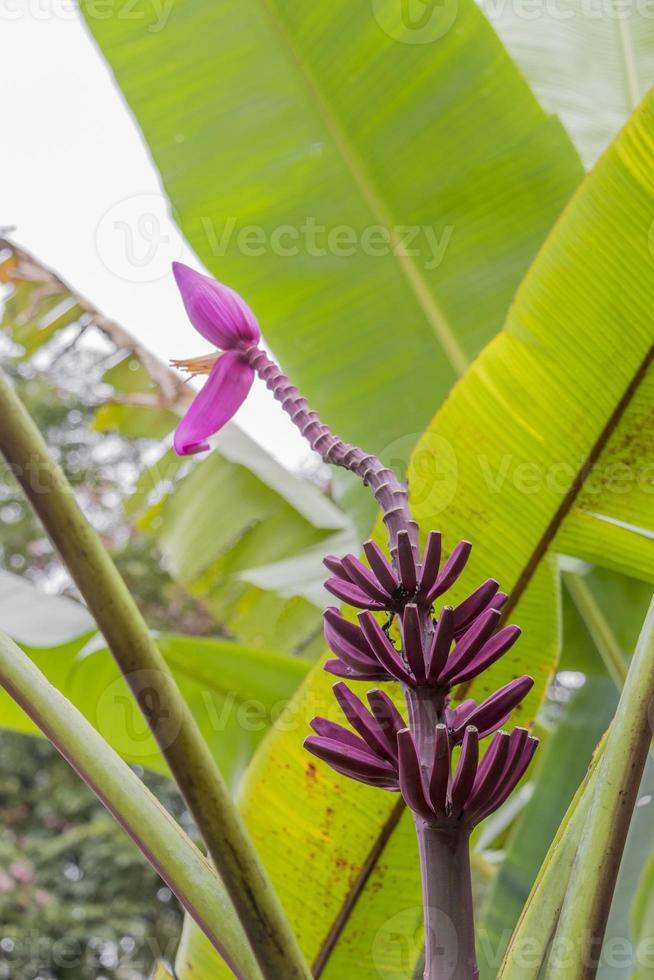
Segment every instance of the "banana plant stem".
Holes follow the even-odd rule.
[[[588,820],[572,870],[553,947],[545,980],[589,980],[597,974],[601,947],[626,838],[637,797],[651,739],[652,707],[654,703],[654,599],[647,615],[630,667],[597,774],[597,782]]]
[[[605,749],[611,728],[609,728],[596,747],[589,769],[570,806],[544,861],[508,947],[497,980],[537,980],[547,956],[547,950],[557,927],[570,876],[569,872],[587,826],[598,778],[599,764]],[[571,573],[563,573],[567,588],[618,690],[622,691],[629,669],[621,649],[591,590],[581,576]],[[526,948],[535,954],[530,958],[522,955]],[[650,755],[654,751],[650,742]]]
[[[82,594],[121,671],[130,686],[194,818],[210,856],[222,878],[265,978],[270,980],[310,978],[309,971],[277,897],[223,779],[192,716],[131,595],[101,541],[80,510],[66,477],[51,457],[43,437],[22,404],[4,373],[0,370],[0,449]]]
[[[573,861],[586,825],[597,781],[597,771],[608,737],[608,731],[598,743],[585,778],[576,793],[558,829],[521,913],[497,976],[497,980],[538,980],[553,935],[556,929],[568,882],[570,865]]]

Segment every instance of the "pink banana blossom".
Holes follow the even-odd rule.
[[[234,415],[249,394],[254,378],[254,370],[247,358],[246,351],[256,345],[261,335],[255,315],[243,299],[231,288],[180,263],[173,263],[173,270],[189,319],[198,332],[218,349],[216,353],[191,359],[172,361],[174,366],[195,375],[208,375],[207,381],[190,406],[176,430],[174,438],[174,449],[181,456],[196,454],[209,449],[208,437],[220,430]]]

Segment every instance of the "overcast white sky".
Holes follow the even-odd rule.
[[[2,121],[2,152],[0,156],[0,226],[15,226],[14,238],[68,280],[73,286],[165,360],[203,353],[208,347],[188,324],[169,269],[173,258],[201,267],[168,218],[157,175],[139,132],[103,60],[86,31],[72,0],[0,0],[0,117]],[[287,465],[295,466],[307,456],[305,445],[262,386],[257,385],[236,420]],[[144,210],[154,215],[154,221],[141,225]]]

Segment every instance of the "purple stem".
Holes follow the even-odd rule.
[[[443,721],[445,702],[444,696],[427,687],[408,688],[404,687],[405,700],[407,705],[409,725],[414,737],[422,770],[427,782],[434,757],[435,727]]]
[[[415,814],[414,819],[417,834],[420,860],[425,928],[425,980],[473,980],[478,977],[476,961],[471,876],[469,852],[469,832],[464,828],[454,830],[430,825],[422,818]],[[425,784],[429,785],[431,769],[435,756],[434,748],[436,725],[443,721],[445,699],[436,697],[434,691],[424,687],[410,688],[404,689],[410,726],[416,746]]]
[[[423,905],[425,912],[425,980],[476,980],[479,976],[475,955],[474,921],[469,850],[469,832],[464,828],[452,830],[430,826],[424,819],[416,815],[414,819],[418,839],[422,880]]]

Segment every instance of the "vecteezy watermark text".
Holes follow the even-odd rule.
[[[84,0],[84,15],[87,21],[105,21],[111,19],[134,22],[150,33],[156,33],[162,30],[168,22],[175,0]],[[66,21],[79,19],[80,15],[78,0],[0,0],[0,21],[30,20],[39,22],[52,21]]]
[[[654,21],[654,0],[483,0],[482,6],[490,22],[500,22],[510,13],[516,20],[531,21],[546,18],[556,22],[564,22],[573,19],[589,21],[606,20],[616,22],[636,18]]]
[[[361,227],[343,223],[329,225],[319,222],[315,216],[307,215],[295,223],[271,224],[241,224],[236,217],[228,217],[219,224],[206,214],[198,219],[208,249],[214,257],[221,258],[229,253],[255,259],[269,254],[283,260],[305,256],[311,259],[351,259],[360,256],[377,259],[393,256],[400,260],[407,259],[427,272],[435,270],[443,262],[455,230],[453,225],[433,226],[428,224],[394,225],[373,224]],[[168,204],[164,196],[154,193],[145,193],[131,196],[115,203],[106,211],[97,225],[95,239],[97,254],[109,271],[123,280],[133,282],[152,282],[168,275],[171,261],[181,258],[182,240],[168,211]]]
[[[219,257],[231,250],[248,257],[260,257],[268,253],[284,258],[292,258],[304,254],[313,258],[335,257],[348,258],[361,254],[375,258],[391,255],[415,259],[425,270],[432,271],[440,265],[452,238],[455,226],[447,225],[438,230],[430,225],[397,225],[389,227],[376,223],[359,229],[347,224],[328,226],[317,221],[315,217],[306,216],[300,224],[282,224],[271,227],[256,225],[238,225],[237,218],[230,217],[218,228],[207,216],[199,219],[213,255]]]

